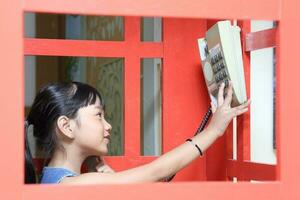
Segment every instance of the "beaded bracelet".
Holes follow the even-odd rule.
[[[185,141],[187,141],[193,144],[198,150],[200,154],[200,156],[203,156],[203,153],[199,146],[192,141],[192,139],[188,139]]]

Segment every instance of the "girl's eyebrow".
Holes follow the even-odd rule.
[[[100,110],[103,111],[103,107],[101,106],[95,106],[95,108]]]

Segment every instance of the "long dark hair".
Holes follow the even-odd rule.
[[[47,85],[40,90],[36,96],[33,104],[25,122],[25,183],[37,183],[37,178],[35,168],[33,163],[28,140],[28,127],[33,124],[33,135],[36,137],[38,145],[44,153],[45,160],[51,158],[53,152],[57,145],[57,138],[54,129],[56,120],[63,115],[71,119],[75,119],[77,116],[77,112],[80,108],[95,104],[97,98],[99,98],[101,105],[104,106],[104,103],[99,92],[91,86],[83,83],[75,82],[71,82],[67,83],[56,83]]]

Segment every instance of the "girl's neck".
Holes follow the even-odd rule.
[[[66,148],[64,150],[57,148],[56,149],[48,165],[50,167],[61,167],[66,168],[78,174],[80,174],[81,170],[81,166],[86,157],[86,156],[83,155],[77,152],[77,151],[73,149],[72,151]]]

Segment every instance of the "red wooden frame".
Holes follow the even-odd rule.
[[[115,0],[108,1],[92,0],[87,1],[77,0],[67,0],[63,1],[55,0],[47,0],[43,1],[29,0],[22,2],[14,0],[4,0],[1,5],[0,19],[1,23],[1,53],[3,65],[1,69],[1,82],[6,84],[0,84],[1,92],[1,134],[0,138],[1,158],[1,199],[37,199],[41,195],[45,199],[61,199],[65,198],[80,199],[87,197],[101,198],[105,197],[114,198],[138,199],[169,198],[177,199],[184,198],[235,199],[299,199],[299,170],[300,162],[297,156],[299,152],[298,143],[300,137],[297,133],[298,113],[300,109],[297,83],[299,68],[293,58],[297,58],[299,40],[296,39],[300,32],[298,26],[300,19],[298,10],[299,2],[295,0],[259,1],[260,0],[247,1],[229,0],[225,2],[221,1],[217,2],[203,0],[178,1],[164,0],[159,1],[149,0],[137,2],[130,0],[121,1]],[[209,19],[213,18],[262,19],[279,20],[277,31],[277,63],[276,128],[279,164],[276,169],[277,181],[257,184],[246,182],[235,183],[227,182],[196,182],[165,184],[102,185],[84,186],[69,186],[23,185],[23,130],[24,80],[23,57],[24,53],[23,44],[23,11],[106,15],[165,16],[189,17]],[[127,118],[125,130],[130,129],[139,130],[139,123],[132,121],[139,118],[139,88],[136,92],[127,84],[128,97],[124,99],[129,103],[125,109],[134,110]],[[139,138],[128,135],[131,148],[124,151],[134,156],[139,144]],[[125,69],[128,83],[136,84],[139,80],[136,75]],[[135,72],[139,72],[139,58],[125,61],[126,66],[130,65],[134,67]],[[195,126],[196,122],[192,121],[186,125]],[[266,175],[265,178],[274,177],[273,175]],[[173,89],[169,87],[171,95]],[[241,177],[246,180],[250,178]],[[10,5],[14,5],[13,10]],[[5,85],[9,83],[9,88]]]
[[[277,34],[276,28],[271,28],[273,29],[264,30],[246,34],[246,36],[245,41],[246,39],[245,51],[251,51],[264,48],[271,47],[276,47],[276,32]]]

